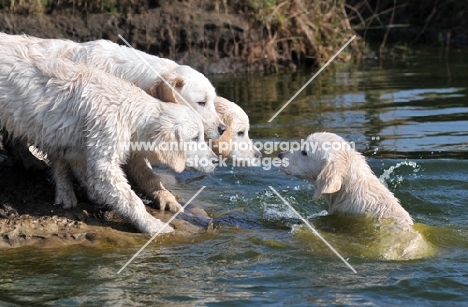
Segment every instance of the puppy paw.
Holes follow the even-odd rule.
[[[155,220],[157,221],[152,222],[150,226],[142,232],[151,233],[149,234],[162,233],[170,233],[174,231],[174,229],[172,226],[157,219]]]
[[[55,205],[59,205],[61,204],[64,209],[71,209],[76,207],[78,203],[78,201],[73,191],[69,192],[61,191],[63,192],[57,192],[55,198]]]
[[[161,211],[167,209],[172,212],[178,212],[182,207],[177,201],[174,195],[170,192],[166,190],[161,190],[153,193],[153,200],[159,204],[159,208]],[[184,212],[184,210],[181,211]]]

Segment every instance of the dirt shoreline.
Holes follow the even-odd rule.
[[[284,69],[293,70],[297,67],[309,67],[318,65],[331,57],[354,33],[348,21],[343,2],[337,5],[335,1],[324,1],[319,8],[312,6],[305,0],[285,1],[278,3],[247,1],[184,0],[175,2],[166,0],[152,1],[87,2],[62,0],[42,2],[36,1],[15,1],[8,5],[0,3],[0,31],[10,34],[26,34],[43,38],[63,38],[81,42],[102,39],[107,39],[124,45],[117,35],[122,35],[133,47],[154,55],[171,59],[181,64],[189,65],[205,74],[228,73],[240,73],[258,71],[278,71]],[[338,58],[349,59],[351,52],[355,55],[360,54],[360,47],[356,39]]]
[[[92,204],[87,201],[83,191],[77,187],[78,207],[72,210],[65,210],[53,204],[54,185],[46,171],[27,171],[19,166],[9,167],[1,166],[0,186],[2,190],[0,194],[0,249],[16,248],[24,246],[34,246],[44,248],[54,248],[79,244],[83,245],[100,246],[104,244],[123,246],[139,244],[149,239],[149,235],[139,233],[129,224],[105,208],[101,208]],[[169,224],[175,228],[174,233],[161,235],[158,240],[164,242],[198,235],[212,231],[211,219],[201,206],[189,204],[184,213],[179,215]],[[150,203],[146,206],[148,212],[166,223],[175,214],[167,211],[162,212],[152,207]]]

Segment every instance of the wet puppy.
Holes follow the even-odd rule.
[[[43,56],[68,59],[74,62],[84,63],[128,81],[155,97],[163,101],[183,104],[187,102],[191,109],[200,114],[205,128],[205,135],[211,139],[218,139],[223,133],[225,127],[215,110],[214,101],[216,95],[214,87],[204,75],[188,66],[178,64],[173,61],[155,56],[105,40],[99,40],[82,43],[77,43],[69,40],[57,39],[44,39],[23,35],[11,35],[0,33],[0,46],[21,45],[33,52]]]
[[[38,147],[43,152],[47,152],[56,185],[56,202],[72,208],[77,203],[72,184],[72,175],[76,176],[87,191],[90,198],[101,204],[107,204],[136,227],[140,232],[153,233],[161,230],[165,224],[147,213],[141,199],[132,191],[121,166],[132,156],[144,166],[149,161],[166,164],[178,172],[183,171],[188,160],[206,160],[211,163],[190,164],[203,172],[213,171],[217,160],[215,154],[205,145],[203,124],[199,118],[185,106],[164,103],[152,97],[137,87],[119,78],[92,67],[61,59],[39,57],[30,53],[21,45],[11,45],[8,50],[4,45],[0,65],[0,125],[10,134]],[[154,179],[154,174],[148,167],[139,170],[150,177],[141,174],[135,179],[142,186]],[[164,143],[186,144],[194,146],[173,147],[170,151],[156,145]],[[130,145],[139,143],[152,144],[151,148],[135,149]],[[174,230],[168,226],[162,231],[169,232]],[[181,206],[174,203],[173,212]]]
[[[249,123],[249,118],[242,108],[233,102],[218,96],[214,101],[216,110],[222,120],[226,125],[226,129],[221,138],[217,140],[213,140],[213,151],[225,158],[231,158],[245,161],[247,166],[256,163],[256,161],[262,157],[261,153],[253,144],[248,134],[250,126]]]
[[[188,103],[192,111],[198,113],[203,120],[205,135],[211,139],[218,139],[223,133],[226,127],[219,118],[214,106],[214,100],[216,96],[215,89],[204,75],[186,65],[179,65],[173,61],[150,55],[140,51],[116,44],[106,40],[100,40],[83,43],[76,43],[72,41],[59,39],[44,39],[22,35],[8,35],[0,32],[0,48],[4,53],[8,52],[9,45],[20,45],[30,53],[45,57],[53,57],[67,59],[77,63],[84,63],[128,81],[141,88],[146,92],[162,101],[180,104]],[[175,212],[180,205],[172,194],[165,189],[160,179],[154,175],[154,180],[148,181],[144,186],[143,192],[162,209],[167,208]],[[31,155],[33,148],[23,141],[14,140],[11,149],[15,156],[19,157],[25,166],[31,166],[42,170],[47,165],[46,154],[36,151]],[[132,182],[139,181],[143,171],[145,178],[149,176],[149,164],[135,155],[130,156],[125,166],[126,173]],[[164,78],[164,82],[160,77]]]
[[[280,170],[287,174],[308,180],[315,186],[314,198],[324,197],[329,206],[329,214],[339,213],[359,215],[367,215],[381,219],[393,218],[400,225],[412,225],[413,221],[409,213],[400,205],[399,201],[380,181],[374,174],[362,155],[353,149],[349,143],[339,136],[332,133],[322,132],[312,134],[308,137],[306,142],[301,150],[285,152],[279,154],[280,159],[288,159],[288,166],[281,165]]]

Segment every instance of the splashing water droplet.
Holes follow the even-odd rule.
[[[402,166],[409,166],[413,168],[413,173],[418,173],[421,168],[416,162],[410,161],[402,161],[393,166],[391,166],[387,169],[383,171],[384,172],[380,175],[379,179],[384,185],[388,187],[386,180],[387,180],[392,183],[396,182],[397,184],[402,182],[405,178],[401,175],[396,175],[393,177],[390,176],[393,174],[394,170]]]

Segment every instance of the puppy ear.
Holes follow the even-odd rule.
[[[184,146],[183,140],[181,135],[181,131],[182,127],[178,125],[174,127],[174,132],[175,138],[174,142],[177,142],[178,146],[178,150],[174,151],[172,151],[172,162],[171,167],[177,172],[181,172],[185,169],[187,157],[186,152]]]
[[[177,76],[173,82],[173,87],[175,88],[179,88],[184,86],[185,84],[184,78],[181,76]]]
[[[180,88],[184,86],[185,82],[182,76],[178,76],[172,73],[165,73],[160,76],[167,82],[165,82],[160,78],[158,78],[153,86],[149,90],[149,94],[154,97],[166,102],[179,103],[179,102],[176,98],[175,89]]]
[[[346,174],[347,164],[342,160],[337,160],[327,159],[324,167],[320,173],[317,177],[315,185],[314,199],[318,199],[322,194],[330,194],[338,191],[341,189],[343,178]]]
[[[219,115],[222,120],[224,119],[222,117],[227,113],[228,113],[230,101],[222,97],[218,96],[216,96],[214,102],[215,107],[216,111]]]
[[[232,119],[231,117],[224,117],[223,120],[226,126],[226,129],[219,139],[216,139],[212,141],[213,146],[212,150],[214,151],[216,155],[222,155],[223,158],[228,158],[230,155],[232,151],[232,138],[233,136],[232,129],[231,125]]]
[[[181,141],[180,132],[180,126],[176,125],[175,127],[161,127],[158,134],[157,138],[152,141],[162,147],[157,149],[156,155],[158,162],[166,165],[173,169],[177,172],[181,172],[185,169],[186,161],[186,153],[184,145]],[[161,145],[165,143],[165,147],[161,146]]]

